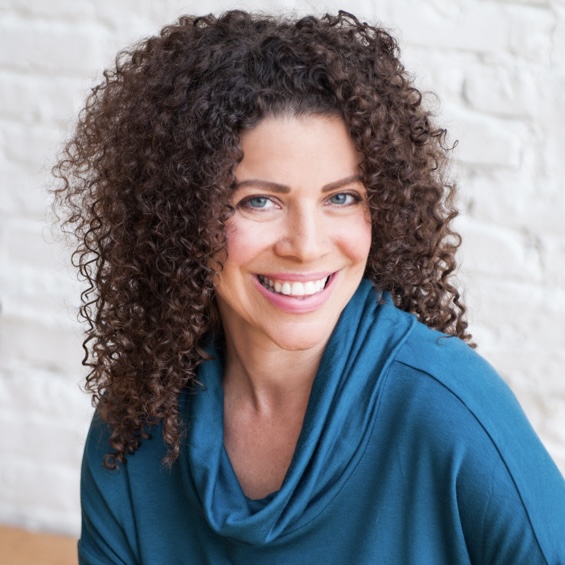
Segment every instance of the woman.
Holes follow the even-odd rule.
[[[266,563],[369,564],[556,563],[565,561],[565,484],[507,387],[471,347],[461,299],[451,279],[459,237],[452,229],[454,188],[445,180],[445,131],[436,128],[398,58],[397,44],[384,30],[361,23],[351,14],[288,20],[233,11],[219,17],[185,18],[120,56],[116,66],[94,90],[56,172],[62,182],[56,197],[67,207],[67,225],[80,237],[75,259],[90,285],[83,295],[82,315],[90,323],[85,343],[88,386],[97,408],[84,455],[82,481],[83,528],[79,549],[81,563]]]

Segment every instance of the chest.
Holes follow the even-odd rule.
[[[260,499],[275,491],[279,490],[292,460],[302,425],[304,413],[298,413],[276,416],[266,416],[254,415],[240,411],[227,412],[224,417],[224,445],[240,485],[246,496],[252,499]]]

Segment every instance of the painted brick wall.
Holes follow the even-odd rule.
[[[436,91],[440,101],[430,98],[454,140],[459,139],[453,173],[461,188],[459,228],[464,235],[461,276],[470,310],[472,329],[482,352],[511,385],[561,470],[565,471],[565,311],[565,117],[562,100],[565,89],[565,0],[348,0],[348,9],[370,20],[380,20],[399,36],[408,68],[414,71],[419,87]],[[0,0],[0,522],[78,534],[79,524],[78,479],[81,451],[91,412],[89,400],[79,389],[84,373],[81,367],[81,330],[76,321],[79,289],[63,246],[52,243],[45,190],[49,183],[49,168],[89,87],[119,48],[152,33],[184,12],[202,13],[234,7],[307,12],[335,11],[344,5],[335,1],[247,1],[211,0],[206,4],[167,0]]]

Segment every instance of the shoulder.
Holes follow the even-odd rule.
[[[406,459],[437,469],[448,469],[449,479],[455,486],[462,516],[466,514],[470,535],[477,536],[479,523],[480,531],[499,532],[488,537],[502,544],[512,534],[515,545],[529,537],[534,545],[539,545],[549,562],[565,554],[565,539],[561,536],[565,528],[565,481],[536,434],[511,390],[488,362],[461,340],[441,334],[416,322],[391,364],[386,383],[386,399],[390,406],[383,410],[391,421],[404,430],[400,439],[408,450]]]
[[[439,427],[441,423],[448,424],[454,420],[462,424],[467,421],[467,427],[447,430],[456,438],[460,438],[472,428],[475,434],[481,433],[494,445],[509,467],[520,467],[519,462],[513,461],[514,453],[523,451],[524,444],[537,449],[541,444],[516,398],[509,387],[490,364],[468,345],[460,340],[430,329],[417,322],[396,355],[391,367],[388,385],[390,391],[409,399],[416,407],[421,417]]]
[[[418,375],[418,379],[412,385],[421,385],[425,381],[433,381],[436,387],[443,388],[446,393],[455,397],[479,420],[488,426],[492,415],[498,426],[501,414],[510,418],[517,415],[523,418],[523,413],[515,397],[508,386],[491,365],[471,347],[459,339],[430,329],[420,323],[416,323],[394,360],[405,367],[413,376]]]
[[[392,360],[386,381],[387,401],[397,413],[402,413],[407,425],[413,425],[416,433],[426,442],[437,442],[445,448],[450,442],[457,443],[465,442],[468,448],[482,438],[494,444],[501,442],[508,446],[508,436],[515,437],[516,425],[527,428],[526,436],[533,432],[518,402],[508,386],[489,363],[468,345],[459,339],[428,328],[416,321]]]
[[[131,493],[131,486],[141,478],[147,479],[153,475],[160,476],[163,467],[162,462],[167,452],[163,438],[161,426],[157,425],[147,429],[148,436],[134,453],[128,455],[124,463],[116,462],[115,469],[108,469],[104,463],[106,456],[114,451],[111,445],[112,426],[107,423],[95,412],[88,433],[83,454],[81,479],[83,499],[91,491],[97,491],[105,497],[112,499],[112,505],[122,509],[130,503],[128,499]]]
[[[400,310],[388,301],[381,309],[381,317],[386,319],[390,327],[395,328],[403,324],[407,329],[401,342],[392,355],[389,372],[392,377],[387,379],[387,389],[391,392],[402,390],[402,396],[412,396],[433,395],[427,401],[434,401],[440,398],[451,399],[451,405],[459,410],[461,416],[465,411],[487,428],[499,426],[502,419],[526,418],[519,404],[508,386],[491,365],[475,350],[458,338],[433,330],[416,320],[415,316]]]

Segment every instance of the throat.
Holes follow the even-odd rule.
[[[280,489],[291,463],[302,427],[312,388],[323,350],[298,352],[294,351],[279,351],[259,354],[258,349],[247,350],[243,356],[229,338],[227,344],[225,368],[223,378],[224,400],[224,446],[243,492],[251,499],[260,499]]]

